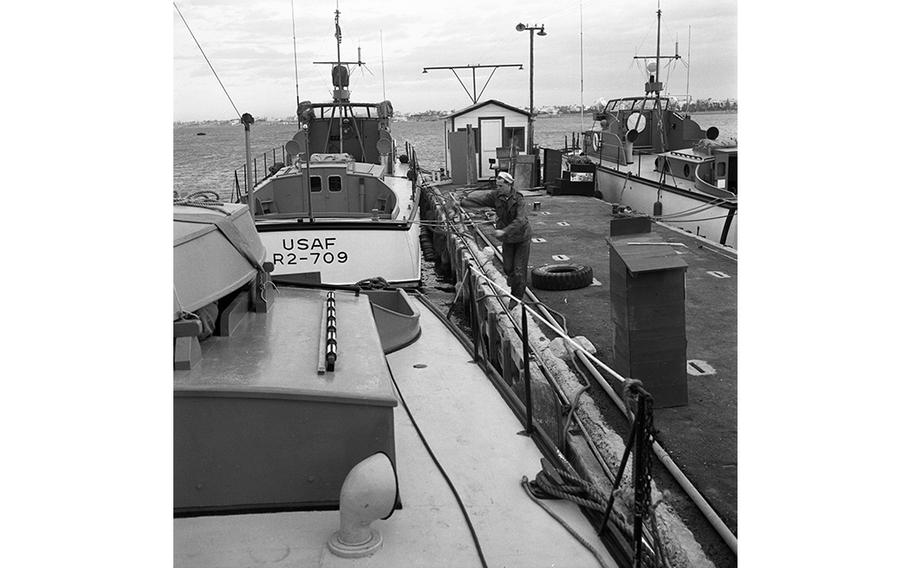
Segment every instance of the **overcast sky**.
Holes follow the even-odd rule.
[[[382,100],[384,59],[385,93],[397,111],[447,110],[465,107],[472,102],[449,69],[421,73],[423,67],[523,63],[524,69],[498,68],[481,99],[497,98],[518,107],[529,105],[529,34],[514,30],[517,23],[545,25],[547,36],[534,38],[534,106],[591,103],[600,98],[643,94],[644,64],[633,61],[633,55],[653,55],[656,45],[656,2],[629,0],[502,1],[466,0],[439,2],[340,0],[343,60],[356,60],[358,45],[369,70],[353,69],[351,81],[352,100],[370,102]],[[295,106],[294,43],[292,37],[291,0],[177,0],[177,4],[238,109],[258,117],[292,116]],[[735,0],[662,0],[661,54],[671,54],[678,39],[680,56],[687,57],[689,26],[692,34],[688,92],[697,99],[737,97],[737,10]],[[237,115],[173,7],[174,120],[228,119]],[[335,59],[334,18],[336,0],[294,0],[300,100],[331,100],[330,67],[312,64]],[[686,91],[686,67],[681,61],[661,68],[662,81],[669,70],[668,93],[682,97]],[[489,69],[477,69],[478,93],[489,75]],[[471,70],[459,70],[466,87],[471,90]],[[581,88],[581,67],[585,70],[583,100]]]

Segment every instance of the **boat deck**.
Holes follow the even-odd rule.
[[[661,183],[661,175],[654,164],[658,154],[641,154],[635,153],[632,158],[632,163],[627,165],[623,164],[618,165],[613,161],[599,158],[596,154],[587,156],[597,165],[614,170],[623,175],[631,173],[635,176],[657,183]],[[667,171],[662,182],[668,187],[693,192],[703,196],[707,199],[713,198],[698,191],[695,186],[695,182],[682,177],[678,177]]]
[[[686,247],[674,247],[688,266],[685,276],[687,358],[713,374],[688,375],[688,406],[654,410],[654,421],[658,440],[726,523],[735,531],[737,523],[737,263],[735,251],[714,245],[704,239],[654,223],[651,230],[667,241],[681,243]],[[593,267],[595,283],[587,288],[567,291],[533,290],[540,300],[566,316],[570,335],[583,335],[593,343],[601,360],[613,366],[613,326],[610,304],[609,249],[607,242],[612,209],[610,204],[594,198],[529,194],[526,198],[534,237],[545,241],[532,243],[529,272],[535,266],[560,263],[584,264]],[[494,244],[491,225],[480,225]],[[540,202],[540,211],[532,211],[532,202]]]
[[[418,427],[464,502],[489,566],[599,566],[594,556],[526,495],[520,483],[523,474],[531,478],[541,469],[539,452],[531,439],[517,434],[523,427],[478,366],[440,321],[418,302],[412,302],[421,313],[422,334],[418,341],[386,357],[404,402],[394,409],[397,467],[402,507],[386,520],[377,521],[372,525],[382,533],[384,547],[372,556],[356,560],[337,557],[327,550],[326,542],[338,528],[338,511],[309,511],[174,519],[174,566],[215,566],[223,568],[269,562],[278,566],[420,566],[461,567],[482,565],[468,528],[453,495],[419,437]],[[600,552],[608,565],[615,566],[586,518],[574,504],[552,500],[545,502]],[[413,415],[413,420],[407,415],[405,404]]]

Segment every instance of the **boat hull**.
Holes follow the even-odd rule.
[[[416,286],[420,281],[419,225],[415,223],[359,222],[341,222],[335,223],[319,221],[315,223],[287,223],[279,225],[260,224],[258,228],[261,239],[266,249],[266,260],[275,264],[271,278],[278,282],[302,284],[309,283],[337,285],[351,285],[366,279],[381,277],[393,285]]]
[[[654,181],[640,177],[625,171],[619,171],[601,165],[597,167],[597,186],[606,201],[629,207],[639,213],[650,215],[654,214],[654,205],[658,200],[662,203],[662,211],[659,216],[664,224],[687,231],[717,243],[733,248],[737,248],[737,227],[738,223],[737,204],[721,198],[700,194],[694,191],[660,184]]]

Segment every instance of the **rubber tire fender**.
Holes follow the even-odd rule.
[[[590,266],[577,264],[551,264],[534,268],[531,273],[531,283],[534,288],[545,290],[569,290],[583,288],[593,283],[593,270]]]

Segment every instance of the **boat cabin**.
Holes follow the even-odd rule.
[[[389,121],[393,113],[392,104],[388,101],[377,103],[352,103],[342,99],[329,103],[313,103],[305,100],[298,105],[297,115],[301,125],[308,128],[299,130],[293,139],[303,153],[316,154],[345,153],[351,155],[355,161],[380,164],[383,155],[394,153],[392,139],[389,130]]]
[[[346,154],[314,154],[310,156],[308,189],[306,179],[307,167],[288,166],[283,168],[254,190],[254,203],[256,219],[273,218],[277,219],[309,216],[311,204],[313,217],[390,219],[398,216],[398,198],[395,193],[384,181],[383,167],[379,165],[357,162],[353,156]]]
[[[528,133],[531,114],[527,111],[490,98],[460,110],[445,118],[445,147],[446,165],[455,183],[465,178],[466,160],[471,152],[477,154],[473,161],[477,168],[476,173],[477,178],[489,178],[495,176],[497,168],[509,167],[507,161],[511,154],[528,154]],[[472,140],[468,141],[468,129],[472,134]]]
[[[595,116],[602,129],[632,143],[635,150],[639,152],[662,152],[692,147],[699,140],[706,137],[706,133],[696,122],[677,111],[675,101],[665,97],[649,97],[641,96],[608,100],[603,110]],[[662,128],[664,136],[660,137]]]

